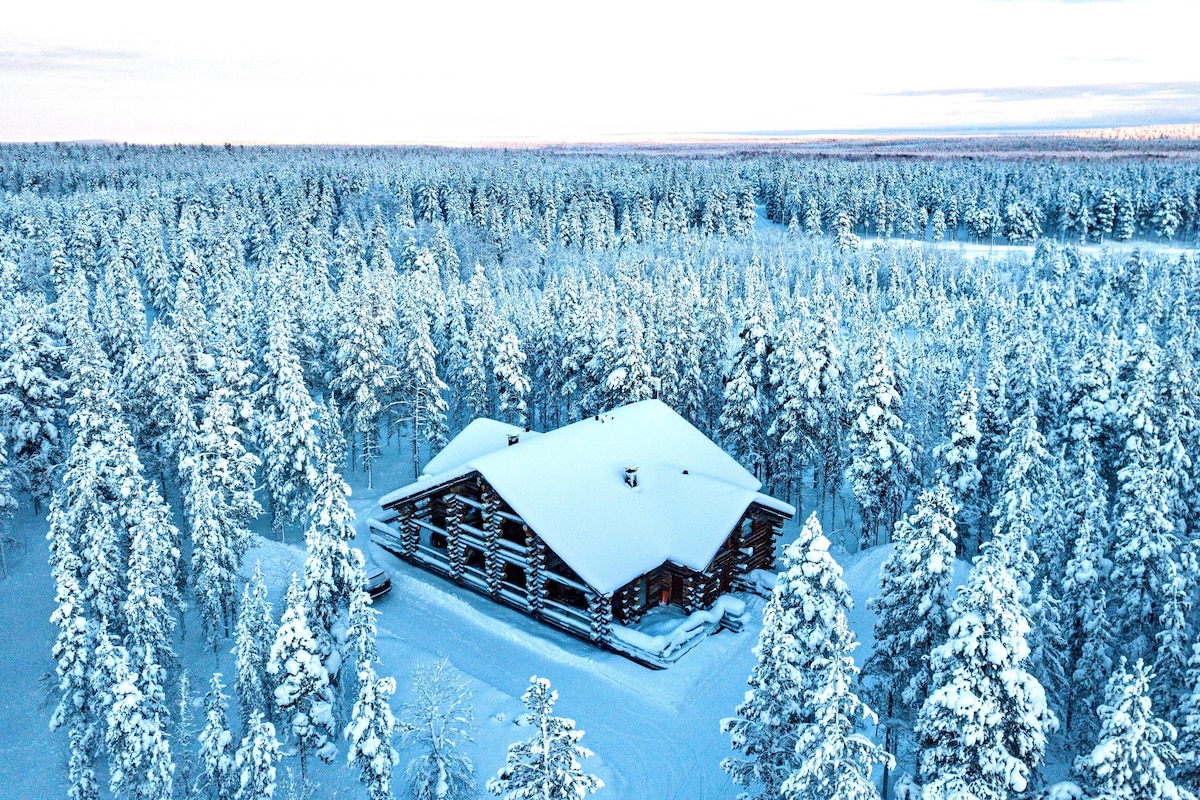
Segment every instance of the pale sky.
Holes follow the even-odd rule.
[[[0,14],[0,141],[103,139],[136,142],[479,142],[514,139],[577,140],[626,135],[1088,126],[1200,122],[1200,60],[1194,44],[1200,13],[1195,0],[848,0],[712,3],[644,0],[373,2],[342,0],[316,5],[238,1],[9,0]]]

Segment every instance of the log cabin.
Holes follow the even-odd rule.
[[[429,462],[420,479],[381,498],[382,516],[370,522],[373,541],[400,557],[543,621],[650,666],[666,666],[660,654],[646,652],[621,635],[623,626],[634,626],[649,610],[672,605],[685,614],[712,608],[719,596],[744,588],[744,578],[753,570],[773,570],[777,537],[795,509],[760,492],[761,483],[707,437],[662,402],[647,399],[542,434],[489,419],[475,419]]]

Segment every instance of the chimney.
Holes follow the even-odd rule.
[[[508,444],[510,446],[517,444],[519,440],[519,434],[509,434],[507,438]]]
[[[632,466],[630,467],[626,467],[624,471],[624,479],[627,485],[635,489],[638,485],[638,476],[637,474],[638,470],[637,466]]]

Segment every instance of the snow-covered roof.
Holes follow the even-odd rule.
[[[482,431],[499,431],[494,420],[476,420],[429,463],[446,469],[383,497],[380,504],[389,505],[457,475],[477,471],[576,573],[594,589],[607,594],[668,561],[700,571],[705,568],[752,501],[791,517],[796,512],[792,506],[760,493],[761,483],[707,437],[659,400],[646,400],[533,437],[523,432],[517,445],[507,446],[507,431],[496,446],[455,465],[456,456],[436,464],[450,449],[478,452],[487,438]],[[637,487],[631,488],[624,479],[627,467],[637,467]],[[470,435],[470,447],[456,443],[479,423],[489,423]]]
[[[422,475],[434,476],[461,466],[479,456],[508,446],[509,436],[519,436],[521,441],[527,441],[542,434],[538,432],[528,431],[521,427],[486,418],[477,418],[470,423],[441,450],[422,470]]]

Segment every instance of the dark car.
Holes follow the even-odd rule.
[[[368,565],[366,569],[366,587],[367,591],[372,598],[377,598],[389,592],[392,587],[390,576],[383,568],[373,565]]]

